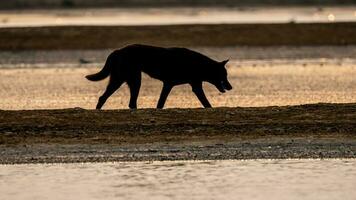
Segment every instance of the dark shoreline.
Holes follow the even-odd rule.
[[[298,158],[356,158],[356,104],[315,104],[296,106],[240,108],[188,109],[167,109],[163,110],[147,109],[133,111],[127,110],[107,110],[101,111],[78,109],[10,111],[0,111],[0,164],[31,163],[130,161],[171,160],[219,160],[223,159]]]
[[[352,22],[324,23],[292,23],[272,24],[195,24],[175,25],[109,26],[62,26],[32,27],[0,28],[0,50],[40,50],[81,49],[94,49],[117,48],[134,43],[141,43],[164,46],[212,46],[216,47],[241,45],[254,46],[265,46],[288,45],[292,46],[311,45],[352,45],[356,44],[356,23]]]

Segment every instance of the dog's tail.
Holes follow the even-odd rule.
[[[110,75],[111,71],[111,59],[110,55],[107,59],[105,64],[101,71],[100,71],[97,73],[85,76],[88,80],[93,81],[99,81],[104,79]]]

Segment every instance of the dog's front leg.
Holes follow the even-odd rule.
[[[164,83],[163,86],[157,106],[158,109],[162,109],[163,108],[167,98],[170,92],[173,87],[174,86],[168,83]]]
[[[192,89],[192,90],[198,98],[202,104],[205,108],[209,108],[212,107],[205,95],[205,94],[202,87],[202,82],[193,82],[195,83],[191,83]]]

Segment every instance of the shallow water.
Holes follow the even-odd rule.
[[[356,160],[352,159],[342,160],[251,160],[243,161],[239,160],[215,161],[180,161],[158,162],[96,163],[11,165],[0,165],[0,199],[7,199],[140,199],[277,199],[355,199],[356,193],[354,189],[356,182]]]
[[[208,24],[231,23],[278,23],[295,22],[299,23],[310,22],[333,22],[356,21],[356,6],[346,6],[342,7],[282,7],[240,8],[236,7],[216,8],[162,8],[110,9],[79,9],[57,10],[2,11],[0,11],[0,27],[35,26],[81,25],[154,25],[177,24]]]

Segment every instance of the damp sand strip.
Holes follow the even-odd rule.
[[[55,162],[88,162],[121,161],[174,160],[197,160],[279,158],[356,158],[356,103],[348,104],[313,104],[296,106],[248,107],[201,109],[174,109],[104,110],[100,111],[83,109],[37,110],[0,111],[0,163],[32,163]]]
[[[242,45],[261,46],[288,45],[296,46],[305,45],[352,45],[356,44],[356,40],[354,36],[356,32],[356,22],[338,22],[334,23],[305,23],[239,24],[193,24],[171,25],[105,26],[52,26],[30,27],[18,27],[0,28],[0,50],[26,50],[92,49],[115,48],[134,43],[142,43],[163,46],[212,46],[216,47]]]

